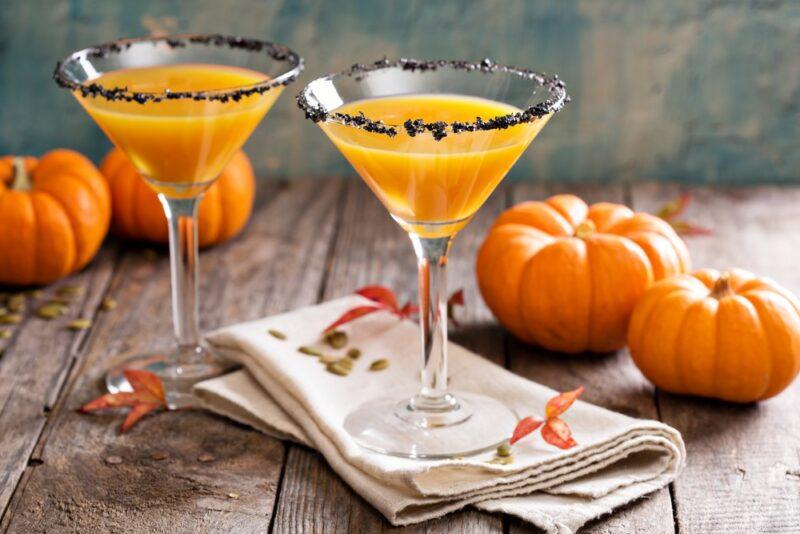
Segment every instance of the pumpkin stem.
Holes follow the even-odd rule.
[[[719,300],[719,299],[735,294],[731,287],[730,272],[723,272],[716,281],[710,292],[710,296]]]
[[[32,185],[26,168],[25,159],[22,157],[13,157],[13,163],[14,173],[11,185],[11,189],[21,191],[30,191]]]
[[[586,219],[577,226],[575,230],[575,236],[581,239],[585,239],[589,237],[596,232],[597,229],[595,224],[591,219]]]

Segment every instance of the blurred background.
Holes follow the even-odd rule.
[[[39,154],[53,147],[75,148],[99,161],[111,144],[67,92],[59,89],[50,78],[56,61],[76,49],[121,37],[183,32],[224,33],[268,39],[295,49],[306,59],[306,73],[288,89],[246,147],[260,177],[356,176],[332,144],[295,108],[293,95],[317,75],[385,57],[490,59],[561,75],[574,101],[552,121],[512,171],[512,179],[535,181],[610,181],[667,180],[700,183],[800,182],[800,0],[537,0],[432,1],[344,0],[329,1],[199,0],[4,0],[0,5],[0,153]]]

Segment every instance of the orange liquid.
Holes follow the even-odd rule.
[[[336,111],[355,115],[362,112],[368,117],[398,126],[398,133],[394,138],[330,122],[319,123],[324,131],[405,230],[429,237],[449,236],[461,229],[482,205],[550,117],[506,129],[480,132],[449,133],[444,139],[437,142],[429,132],[411,138],[402,126],[404,120],[420,118],[426,121],[474,121],[477,116],[486,119],[521,111],[513,106],[489,100],[459,95],[435,95],[431,94],[380,98],[359,101],[340,107]]]
[[[107,100],[101,97],[82,97],[76,92],[77,98],[109,138],[123,150],[156,191],[172,197],[188,197],[197,195],[210,186],[236,151],[242,146],[281,93],[282,85],[264,93],[243,97],[239,102],[180,99],[143,103]],[[267,76],[258,72],[238,67],[198,64],[178,64],[174,65],[118,70],[105,74],[91,81],[105,87],[126,87],[131,91],[145,92],[182,91],[214,91],[251,85],[266,80]]]

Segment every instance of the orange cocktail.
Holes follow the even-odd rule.
[[[549,114],[540,119],[511,128],[465,134],[454,134],[437,141],[431,134],[409,136],[402,130],[395,136],[380,135],[333,122],[319,123],[324,131],[388,209],[408,230],[427,235],[451,235],[463,227],[484,202],[549,119]],[[488,118],[519,112],[514,106],[482,98],[443,94],[419,94],[363,100],[349,103],[337,109],[340,113],[356,115],[361,111],[368,117],[380,117],[385,123],[401,125],[408,119],[420,118],[427,122],[471,121],[478,117]]]
[[[234,152],[241,147],[281,93],[283,87],[279,86],[262,94],[248,96],[237,102],[201,99],[179,99],[140,103],[76,95],[87,111],[113,142],[123,150],[156,191],[175,197],[193,196],[204,190],[219,174]],[[197,64],[177,64],[112,71],[91,81],[103,87],[124,87],[131,91],[148,93],[201,91],[208,92],[248,86],[269,79],[264,73],[232,66]]]

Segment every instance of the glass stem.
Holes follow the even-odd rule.
[[[187,198],[169,198],[159,193],[159,197],[165,212],[169,226],[173,324],[180,356],[191,358],[191,353],[200,353],[199,342],[197,285],[198,273],[197,208],[201,197]]]
[[[447,256],[452,240],[452,236],[437,238],[425,238],[415,234],[410,234],[418,262],[419,292],[419,312],[421,335],[422,358],[421,387],[418,393],[411,401],[411,406],[416,410],[434,412],[448,411],[457,407],[454,400],[447,392],[447,299],[446,295],[447,287],[446,276]]]

